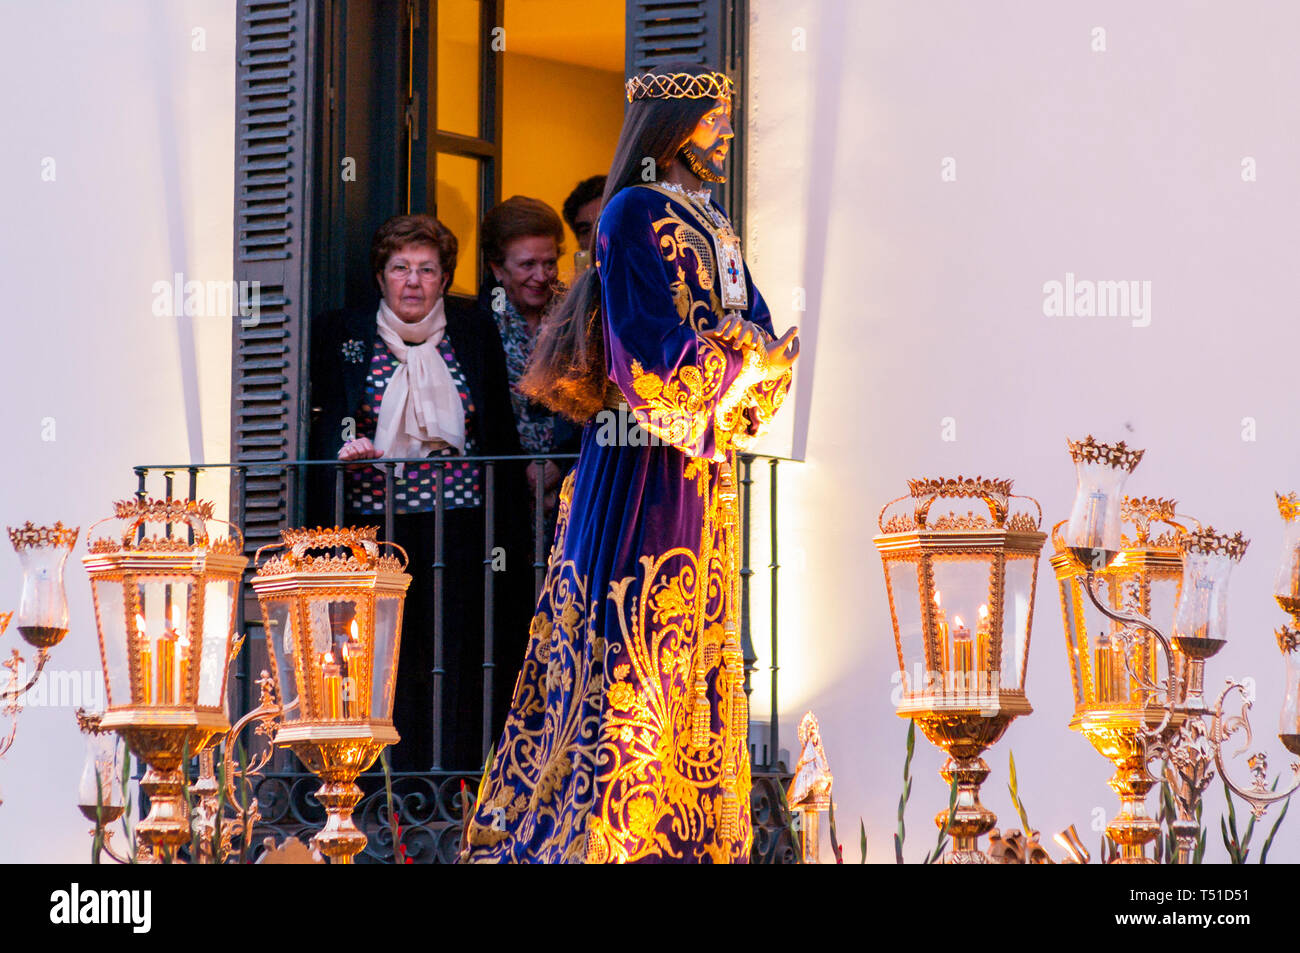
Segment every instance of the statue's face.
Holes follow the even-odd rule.
[[[730,124],[731,110],[729,101],[717,100],[709,111],[705,113],[680,151],[681,157],[693,174],[707,182],[725,182],[724,166],[734,133]]]

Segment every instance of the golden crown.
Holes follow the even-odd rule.
[[[644,99],[715,99],[731,101],[734,90],[734,83],[730,77],[720,72],[697,74],[678,72],[666,74],[647,73],[631,77],[626,83],[627,102]]]

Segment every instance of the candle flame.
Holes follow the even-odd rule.
[[[323,663],[330,664],[334,663],[334,658],[332,652],[328,652],[324,654]]]
[[[136,616],[136,629],[139,636],[144,637],[146,630],[146,621],[141,614],[137,613]]]
[[[941,605],[941,595],[940,591],[936,590],[934,598],[934,601],[937,606]]]
[[[988,618],[989,613],[988,609],[986,605],[981,605],[978,610],[979,616],[981,620]]]
[[[359,631],[357,622],[354,618],[351,623],[350,632],[351,641],[357,641],[359,637]]]
[[[960,628],[964,625],[960,616],[954,616],[955,623],[956,627]]]

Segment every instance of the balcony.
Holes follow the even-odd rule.
[[[738,457],[742,543],[740,558],[742,644],[748,696],[766,695],[767,724],[751,724],[753,863],[795,862],[798,853],[783,793],[791,777],[781,752],[778,722],[778,587],[780,555],[777,527],[780,464],[795,462],[778,456],[745,454]],[[332,490],[333,523],[341,526],[345,519],[345,475],[349,465],[332,460],[135,466],[138,496],[220,500],[229,495],[231,519],[244,536],[247,556],[277,539],[284,513],[304,514],[309,486],[317,514],[321,495]],[[427,770],[370,771],[357,781],[365,793],[355,812],[355,821],[370,839],[359,863],[394,863],[395,836],[407,863],[451,863],[460,849],[464,814],[476,798],[481,771],[445,768],[441,735],[431,710],[433,758]],[[260,816],[252,841],[259,848],[266,837],[308,839],[324,824],[325,812],[313,796],[319,784],[288,752],[278,750],[254,784]],[[246,581],[237,609],[236,630],[248,635],[230,680],[229,708],[232,721],[257,705],[257,676],[270,666],[260,611],[251,587]],[[374,518],[383,540],[394,538],[393,488],[398,464],[430,463],[445,470],[457,462],[483,465],[485,524],[494,526],[495,484],[502,469],[550,459],[566,471],[577,457],[572,455],[469,457],[369,461],[385,473],[384,513]],[[441,609],[446,556],[443,493],[435,493],[432,548],[434,659],[442,659],[449,627]],[[531,565],[536,599],[544,582],[548,547],[541,483],[531,501]],[[485,552],[483,618],[490,634],[498,606],[498,579],[490,552]],[[485,758],[495,740],[485,717],[480,725],[447,725],[448,733],[472,732]],[[489,697],[499,678],[513,679],[514,672],[497,673],[488,637],[482,666],[485,697]],[[448,672],[435,663],[432,673],[436,712]],[[750,590],[765,588],[765,604],[756,608]],[[754,641],[755,620],[766,652],[761,658]],[[239,741],[253,749],[259,743],[250,730]]]

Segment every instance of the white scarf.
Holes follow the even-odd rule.
[[[374,445],[386,457],[423,457],[446,443],[463,453],[465,444],[463,403],[437,346],[444,336],[447,321],[441,295],[431,311],[419,322],[405,323],[382,300],[377,316],[378,334],[399,363],[382,396]]]

